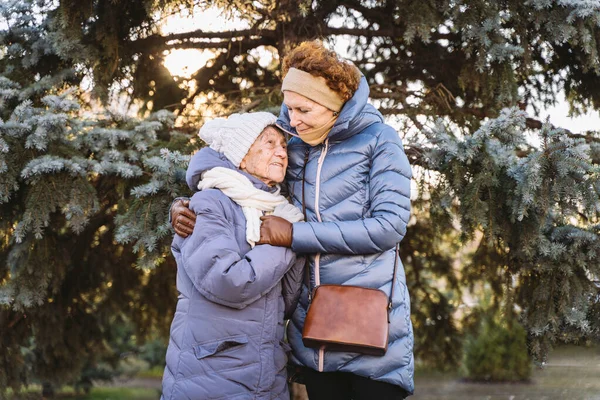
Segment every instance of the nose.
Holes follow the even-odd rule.
[[[274,155],[282,159],[287,159],[287,149],[280,145],[278,145]]]
[[[293,127],[295,128],[300,122],[296,115],[296,113],[292,111],[289,111],[290,123],[291,127]]]

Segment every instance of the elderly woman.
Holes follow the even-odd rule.
[[[278,184],[283,181],[288,163],[285,137],[274,125],[276,117],[269,113],[249,113],[206,122],[199,135],[210,147],[201,149],[191,160],[187,178],[190,188],[199,191],[191,199],[189,207],[196,217],[196,227],[187,239],[176,235],[171,248],[177,262],[177,285],[180,295],[172,324],[164,374],[162,400],[195,399],[289,399],[286,371],[288,345],[284,343],[284,317],[292,312],[299,296],[302,277],[303,260],[297,258],[290,248],[259,244],[260,218],[264,214],[278,215],[291,223],[302,220],[302,213],[279,194]]]
[[[413,333],[410,318],[410,301],[402,265],[398,261],[396,278],[393,282],[396,259],[395,245],[404,237],[410,215],[410,191],[411,169],[397,132],[384,122],[382,115],[368,103],[369,89],[366,80],[354,66],[344,61],[317,41],[303,43],[294,49],[284,58],[282,72],[284,101],[277,125],[295,137],[288,142],[289,168],[287,174],[287,184],[294,204],[306,208],[307,222],[292,223],[277,217],[264,217],[259,243],[268,243],[310,255],[310,289],[322,284],[341,284],[381,289],[388,294],[394,286],[389,327],[388,350],[383,356],[329,350],[325,347],[309,348],[303,343],[302,334],[309,305],[309,289],[305,285],[299,304],[288,326],[288,338],[293,351],[291,363],[303,368],[304,379],[310,400],[403,399],[414,391]],[[186,225],[193,225],[181,203],[173,207],[175,230],[186,235]]]

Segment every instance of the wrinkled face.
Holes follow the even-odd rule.
[[[333,118],[334,112],[326,107],[307,98],[293,91],[286,90],[284,93],[284,103],[288,109],[290,120],[290,125],[296,128],[297,133],[300,135],[304,132],[317,128],[320,128]]]
[[[240,169],[252,175],[270,186],[280,183],[284,180],[288,163],[287,152],[287,145],[285,137],[276,128],[269,126],[263,130],[261,134],[256,140],[240,164]]]

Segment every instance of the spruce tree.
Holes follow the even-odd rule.
[[[174,263],[169,256],[169,243],[172,236],[167,219],[168,207],[174,196],[183,190],[184,184],[175,176],[187,163],[190,151],[188,137],[173,130],[174,115],[168,111],[159,111],[144,119],[93,109],[77,85],[83,77],[82,66],[62,57],[53,42],[50,18],[41,10],[32,16],[29,8],[36,5],[15,2],[0,5],[0,10],[10,24],[0,35],[4,56],[0,68],[0,231],[0,398],[8,387],[16,390],[33,381],[42,382],[48,391],[54,385],[77,382],[83,369],[116,355],[109,345],[117,324],[126,321],[133,322],[140,339],[157,330],[167,337],[176,295],[175,285],[165,284],[174,280]]]
[[[540,361],[544,360],[551,345],[559,341],[576,342],[599,339],[600,304],[598,300],[598,280],[600,276],[598,222],[600,207],[600,179],[597,161],[597,134],[593,133],[580,137],[546,124],[536,132],[539,145],[533,146],[528,143],[531,132],[526,129],[527,114],[516,108],[502,110],[500,116],[486,123],[472,135],[461,135],[441,121],[432,130],[424,130],[431,144],[427,152],[427,167],[439,173],[439,179],[431,190],[436,190],[436,198],[430,205],[439,212],[457,216],[464,243],[472,241],[479,232],[483,233],[471,260],[461,272],[466,282],[486,284],[492,288],[498,306],[506,307],[505,315],[512,315],[515,305],[522,309],[521,321],[529,333],[530,352]]]

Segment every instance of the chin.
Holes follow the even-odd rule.
[[[279,184],[283,182],[285,178],[285,174],[280,175],[274,176],[270,179],[276,184]]]

